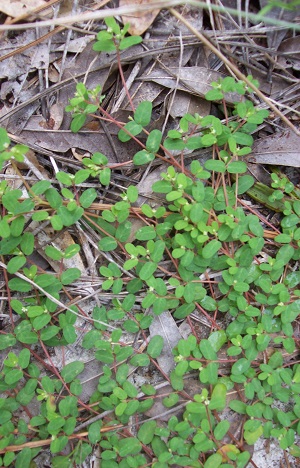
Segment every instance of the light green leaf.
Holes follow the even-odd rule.
[[[64,285],[68,285],[70,284],[79,278],[80,278],[81,274],[81,271],[77,268],[70,268],[65,271],[62,274],[60,278],[62,284]]]
[[[8,273],[13,274],[17,272],[18,270],[24,266],[26,262],[26,258],[23,256],[16,256],[9,260],[8,264],[7,265],[7,269]]]
[[[106,236],[108,237],[104,237],[99,241],[98,245],[99,249],[105,252],[112,251],[113,249],[114,251],[117,246],[118,245],[116,240],[114,238],[110,237]]]
[[[136,153],[133,158],[133,163],[136,165],[141,165],[146,164],[154,160],[155,158],[155,154],[152,153],[147,150],[144,149]]]

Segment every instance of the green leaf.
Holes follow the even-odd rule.
[[[66,249],[64,255],[63,255],[65,259],[69,259],[76,255],[80,250],[80,246],[77,244],[71,244],[73,245],[69,245]]]
[[[100,183],[105,186],[109,185],[111,177],[111,169],[107,167],[106,167],[100,172],[99,179]]]
[[[214,350],[214,351],[218,352],[221,348],[227,341],[227,339],[228,339],[225,331],[223,330],[218,330],[210,334],[208,340]]]
[[[222,246],[221,242],[216,239],[213,239],[213,240],[209,242],[204,246],[202,250],[202,254],[203,258],[208,259],[214,256],[219,250]]]
[[[19,216],[11,222],[10,228],[11,234],[12,236],[17,237],[21,235],[23,231],[25,223],[25,220],[24,216]]]
[[[295,446],[294,444],[289,447],[289,453],[293,456],[299,458],[300,458],[300,447],[296,445]]]
[[[63,285],[68,285],[70,284],[79,278],[80,278],[81,274],[81,271],[77,268],[70,268],[68,269],[61,274],[60,280]]]
[[[144,263],[139,273],[139,276],[141,280],[145,281],[149,279],[157,269],[157,264],[152,262],[146,262],[148,263]]]
[[[181,375],[177,375],[175,371],[176,370],[173,370],[170,375],[171,383],[173,389],[177,391],[182,391],[184,386],[183,378]]]
[[[12,413],[10,411],[1,409],[0,416],[0,423],[1,425],[4,424],[9,421],[12,417]]]
[[[149,152],[154,153],[156,153],[159,149],[161,143],[162,137],[162,133],[160,130],[154,129],[149,134],[146,143],[146,148]]]
[[[56,248],[52,246],[46,246],[45,251],[46,255],[53,260],[60,261],[63,257],[63,255],[61,251]]]
[[[7,334],[3,335],[2,333],[0,341],[0,351],[1,351],[9,347],[14,346],[16,342],[16,338],[11,334]]]
[[[145,395],[152,396],[156,394],[156,390],[155,387],[150,384],[144,384],[141,386],[141,390]]]
[[[61,371],[61,375],[63,379],[64,379],[66,383],[69,383],[77,377],[84,369],[84,363],[79,361],[74,361],[64,366],[64,367]]]
[[[75,176],[74,181],[75,185],[79,185],[85,181],[90,175],[90,171],[87,169],[81,169],[75,173]]]
[[[100,40],[102,41],[97,41],[93,46],[93,50],[97,52],[112,52],[116,50],[116,47],[112,39],[113,38],[104,39],[104,38]],[[104,32],[106,31],[102,31],[100,32]],[[98,33],[98,35],[97,38],[99,35]]]
[[[218,468],[222,463],[222,456],[218,453],[216,453],[212,455],[205,461],[204,468]]]
[[[106,236],[108,237],[104,237],[99,241],[98,245],[99,249],[105,252],[111,251],[116,249],[117,245],[118,245],[116,240],[114,238],[110,237]]]
[[[141,125],[134,121],[129,121],[118,133],[118,137],[121,142],[126,142],[131,140],[132,136],[136,136],[141,132],[143,128],[142,125]]]
[[[178,307],[175,312],[174,315],[174,317],[178,319],[182,319],[186,317],[192,313],[195,309],[195,307],[194,303],[190,303],[192,304],[184,304]]]
[[[222,100],[224,96],[222,92],[221,91],[216,89],[213,89],[209,91],[205,94],[205,99],[209,101],[218,101]]]
[[[7,269],[8,273],[13,274],[17,272],[18,270],[24,266],[26,262],[26,258],[23,256],[19,256],[15,257],[12,257],[14,258],[10,259],[7,265]]]
[[[141,451],[142,447],[142,445],[137,438],[132,437],[129,437],[119,440],[118,447],[118,451],[120,456],[122,457],[126,457],[129,455],[135,455]]]
[[[164,344],[164,340],[162,336],[158,335],[155,335],[150,341],[147,347],[147,351],[150,356],[155,359],[156,358],[161,354]]]
[[[201,138],[201,141],[202,145],[208,147],[214,145],[216,142],[217,144],[217,139],[215,135],[212,133],[206,133],[208,134],[204,134]]]
[[[95,422],[90,425],[88,431],[88,435],[89,441],[93,444],[95,444],[100,441],[101,437],[101,431],[100,433],[103,424],[101,420]]]
[[[247,430],[244,431],[244,438],[249,445],[254,445],[255,443],[260,437],[263,433],[263,428],[262,423],[255,431],[251,432]]]
[[[120,27],[116,21],[113,17],[106,17],[104,21],[107,26],[108,30],[111,30],[114,34],[119,35],[121,31]],[[107,36],[108,34],[109,36],[110,32],[106,31],[104,31]],[[101,34],[99,32],[96,38],[101,37]]]
[[[32,322],[33,329],[37,331],[41,330],[43,328],[50,322],[51,318],[50,314],[43,314],[43,315],[36,317]]]
[[[199,347],[201,352],[205,358],[205,359],[212,360],[213,360],[217,359],[217,355],[215,351],[213,346],[210,341],[206,339],[202,339]]]
[[[139,440],[144,444],[147,445],[151,443],[153,439],[155,432],[156,426],[156,421],[147,421],[141,425],[137,435]]]
[[[22,369],[26,369],[28,366],[30,362],[30,357],[31,355],[29,349],[25,348],[19,353],[18,359],[19,357],[19,365]]]
[[[14,278],[10,280],[9,280],[8,284],[10,289],[14,291],[23,292],[29,292],[32,288],[32,286],[26,281],[20,278]]]
[[[5,376],[5,383],[8,383],[6,384],[11,385],[17,382],[23,378],[23,373],[21,370],[17,369],[11,369]]]
[[[57,214],[63,224],[63,225],[68,227],[74,224],[80,219],[84,212],[83,208],[78,206],[70,211],[66,206],[62,206],[57,210]]]
[[[228,431],[230,427],[230,423],[228,420],[224,420],[217,424],[217,425],[214,430],[214,435],[217,440],[222,440]]]
[[[149,150],[143,149],[135,154],[133,158],[133,163],[136,165],[140,165],[147,164],[155,159],[155,154],[148,151]]]
[[[211,170],[217,172],[224,173],[226,170],[226,166],[224,162],[219,160],[209,159],[211,160],[206,161],[205,166],[206,169]]]
[[[283,358],[282,353],[278,352],[274,352],[271,356],[268,362],[268,364],[271,368],[276,369],[280,368],[283,364]]]
[[[62,451],[66,446],[68,442],[68,437],[64,435],[65,436],[54,437],[51,442],[50,447],[51,454],[52,453],[57,453]]]
[[[77,336],[74,326],[70,324],[69,324],[63,327],[63,335],[68,344],[71,344],[76,342]]]
[[[251,363],[248,359],[244,358],[242,358],[233,364],[233,365],[231,369],[232,375],[241,375],[245,373],[250,367]]]
[[[89,188],[84,191],[80,197],[79,200],[80,203],[83,208],[88,208],[93,203],[97,196],[97,193],[95,189],[93,188]]]
[[[52,338],[57,335],[60,330],[60,328],[56,326],[53,325],[43,329],[40,334],[40,337],[42,341],[46,341],[51,339]]]
[[[178,403],[179,399],[179,395],[176,393],[172,393],[167,397],[163,398],[163,402],[162,400],[163,405],[167,408],[170,408],[174,406]]]
[[[62,204],[62,198],[56,189],[52,188],[49,188],[45,193],[45,195],[46,199],[52,208],[55,209],[59,208]]]
[[[73,133],[77,133],[84,125],[86,121],[87,117],[87,115],[83,113],[82,114],[78,114],[72,117],[71,125],[70,126],[71,130]]]
[[[127,189],[127,197],[129,202],[132,203],[136,202],[138,198],[138,188],[136,186],[130,185]]]
[[[15,461],[15,468],[29,468],[31,463],[32,453],[31,449],[29,448],[23,448],[18,454]]]
[[[48,422],[47,428],[50,434],[52,435],[56,435],[59,433],[65,422],[64,418],[59,416],[58,416]]]
[[[142,42],[142,37],[138,36],[130,36],[125,38],[120,41],[119,48],[120,50],[124,50]]]
[[[51,187],[51,182],[47,180],[42,180],[37,182],[33,185],[32,185],[31,189],[35,195],[40,195],[42,194]]]
[[[138,366],[140,367],[144,366],[146,367],[150,364],[150,360],[148,355],[146,354],[137,354],[130,359],[130,364],[134,366]]]
[[[8,136],[6,131],[4,128],[0,128],[0,150],[1,152],[7,150],[9,146],[11,141]]]
[[[153,226],[145,226],[137,230],[135,235],[137,240],[144,241],[155,239],[157,234]]]
[[[211,410],[215,410],[220,411],[224,410],[226,406],[226,395],[227,389],[225,385],[221,383],[218,383],[214,388],[212,393],[210,402],[209,407]]]
[[[138,124],[143,127],[147,126],[150,122],[151,121],[152,109],[152,103],[149,101],[142,101],[138,106],[135,112],[134,113],[134,121]]]
[[[253,144],[253,138],[250,134],[236,131],[238,132],[233,133],[230,138],[233,138],[236,142],[238,145],[249,146],[251,147]],[[239,103],[238,105],[242,104],[243,103]]]
[[[10,235],[10,228],[8,223],[6,219],[3,218],[2,220],[0,217],[0,230],[2,238],[8,238]]]
[[[227,167],[227,171],[230,173],[238,174],[241,173],[245,173],[247,170],[247,165],[242,161],[232,161],[234,162],[230,162]]]
[[[234,411],[240,414],[246,414],[247,406],[246,404],[239,400],[231,400],[229,403],[229,407]]]

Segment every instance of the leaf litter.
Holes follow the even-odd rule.
[[[109,204],[130,184],[138,185],[144,178],[143,169],[136,169],[131,165],[132,156],[137,150],[135,143],[120,144],[116,128],[109,123],[101,126],[92,117],[78,134],[70,131],[70,116],[62,111],[75,93],[76,81],[83,79],[89,89],[100,84],[105,94],[105,108],[118,120],[127,121],[129,102],[122,94],[123,87],[114,55],[99,54],[92,51],[92,42],[103,21],[76,23],[66,50],[66,32],[59,30],[50,40],[34,45],[18,54],[18,49],[37,40],[34,30],[14,33],[13,40],[2,32],[1,54],[14,53],[13,57],[1,61],[0,70],[2,107],[0,121],[10,134],[12,140],[28,145],[34,153],[32,164],[36,170],[26,167],[12,173],[5,167],[0,175],[2,180],[19,179],[21,172],[23,181],[46,180],[39,167],[47,171],[49,180],[53,181],[52,175],[58,171],[70,172],[81,167],[79,158],[100,151],[106,155],[110,165],[127,163],[114,173],[109,191],[96,187],[100,204]],[[228,75],[228,70],[215,54],[196,39],[185,26],[166,9],[153,9],[149,12],[121,16],[124,22],[131,21],[130,33],[145,34],[144,46],[138,45],[120,55],[127,82],[133,77],[129,88],[135,106],[146,99],[152,101],[154,106],[152,128],[160,128],[161,122],[165,120],[165,131],[178,128],[179,120],[186,112],[195,113],[199,108],[202,116],[217,111],[218,103],[209,103],[202,98],[210,88],[210,83]],[[225,55],[239,67],[246,67],[261,83],[261,87],[291,119],[297,128],[299,120],[298,103],[299,86],[298,73],[299,33],[266,25],[254,25],[248,19],[214,11],[182,6],[177,9],[191,25],[204,31]],[[88,317],[93,305],[110,304],[114,296],[101,290],[102,279],[98,267],[110,260],[122,266],[121,255],[113,257],[97,250],[98,234],[88,223],[55,236],[47,224],[37,235],[37,255],[32,261],[40,268],[51,273],[57,269],[54,262],[45,264],[44,247],[49,244],[61,251],[77,242],[82,245],[81,253],[77,254],[72,265],[83,273],[82,278],[70,287],[66,286],[68,304],[80,303],[84,314]],[[174,365],[172,351],[180,339],[195,334],[199,340],[206,338],[212,325],[195,310],[189,321],[175,320],[168,312],[156,317],[150,328],[149,338],[138,338],[137,349],[143,349],[151,338],[158,335],[163,337],[164,345],[162,353],[158,359],[159,369],[149,368],[149,372],[132,369],[132,380],[156,386],[164,395],[172,390],[166,378]],[[267,124],[261,125],[256,135],[253,151],[245,160],[261,166],[268,172],[269,165],[278,166],[284,174],[287,166],[294,167],[292,177],[299,182],[299,136],[294,134],[274,114]],[[89,323],[81,318],[77,321],[78,335],[75,343],[55,350],[48,363],[52,360],[58,370],[75,360],[84,359],[86,372],[79,375],[85,387],[83,401],[87,402],[97,386],[97,380],[104,372],[91,351],[82,355],[81,342],[85,333],[91,329]],[[38,19],[33,10],[46,4],[42,1],[19,2],[22,7],[16,16],[16,2],[1,1],[0,11],[9,18],[27,14],[29,20]],[[156,163],[150,168],[149,181],[140,184],[141,196],[137,203],[138,210],[145,201],[155,204],[155,197],[149,188],[162,171],[163,166]],[[278,458],[274,461],[275,448],[268,451],[262,446],[256,446],[252,460],[252,466],[281,466]],[[280,8],[276,8],[266,13],[271,18],[293,21],[295,14]],[[201,391],[201,385],[191,374],[187,388],[191,396]],[[159,420],[165,407],[159,404],[146,414]],[[239,439],[241,432],[241,421],[233,421],[233,414],[229,412],[226,417],[236,424],[234,436]],[[149,4],[146,0],[133,2],[122,0],[118,6]],[[76,14],[82,13],[90,7],[89,2],[77,6]],[[99,2],[99,8],[116,7],[118,2]],[[222,1],[223,6],[237,8],[240,2]],[[184,409],[178,404],[173,413],[180,415]],[[129,333],[125,340],[130,343],[137,339]],[[135,75],[131,75],[138,60],[140,65]],[[226,96],[228,104],[237,99],[233,96]],[[199,157],[209,158],[204,151],[199,151]],[[268,2],[260,0],[260,8],[266,7]],[[4,321],[4,330],[10,329],[8,322]],[[30,408],[34,415],[39,408]],[[4,281],[2,295],[6,295]],[[43,29],[43,35],[51,31]],[[176,92],[173,102],[170,97]],[[47,18],[52,15],[46,10]]]

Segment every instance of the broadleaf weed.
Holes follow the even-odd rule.
[[[174,465],[198,467],[223,466],[245,467],[251,457],[241,443],[230,435],[230,422],[222,418],[227,407],[243,417],[243,441],[251,445],[261,437],[277,440],[280,447],[296,457],[300,456],[296,441],[300,431],[300,365],[284,358],[294,353],[299,343],[294,335],[293,325],[299,314],[300,276],[296,268],[300,250],[300,192],[285,178],[272,174],[273,191],[269,201],[280,200],[284,203],[280,231],[269,237],[263,217],[241,204],[240,197],[255,184],[241,158],[250,152],[253,139],[251,135],[268,115],[266,110],[256,108],[246,97],[231,108],[226,106],[226,92],[244,96],[249,92],[244,83],[227,78],[213,85],[206,98],[220,101],[225,118],[186,114],[180,121],[178,130],[170,130],[165,139],[159,129],[148,132],[147,127],[151,121],[152,103],[141,102],[127,124],[118,123],[121,142],[134,138],[142,148],[133,157],[134,165],[144,165],[159,157],[169,165],[151,189],[164,199],[159,207],[144,203],[139,210],[134,205],[138,198],[137,188],[129,185],[113,205],[95,203],[99,194],[94,187],[85,189],[79,186],[87,180],[98,180],[102,186],[110,185],[111,171],[105,154],[97,153],[81,161],[84,167],[73,174],[58,172],[56,176],[60,190],[45,180],[32,184],[25,199],[21,190],[13,190],[7,182],[1,182],[0,256],[8,293],[11,324],[1,332],[0,349],[7,352],[0,375],[0,438],[1,466],[28,466],[44,445],[50,444],[54,467],[67,467],[82,463],[91,454],[94,444],[99,446],[102,468],[151,466],[161,468]],[[76,318],[84,315],[78,306],[62,307],[67,287],[78,280],[82,274],[78,268],[66,268],[64,262],[80,252],[80,245],[71,245],[63,251],[49,244],[44,253],[60,266],[58,273],[46,273],[26,260],[34,252],[34,237],[29,228],[32,223],[49,222],[55,232],[84,222],[98,234],[98,251],[108,252],[111,260],[99,267],[103,291],[112,292],[113,298],[109,306],[95,307],[87,321],[92,323],[81,343],[82,349],[93,350],[95,358],[104,365],[96,389],[88,403],[81,402],[82,385],[78,377],[86,366],[77,360],[66,364],[59,373],[52,363],[49,349],[56,346],[68,346],[78,339]],[[130,431],[127,426],[133,417],[148,412],[158,397],[156,387],[148,383],[136,387],[130,377],[132,368],[159,366],[157,360],[163,349],[163,337],[153,336],[145,349],[137,349],[123,340],[127,333],[145,335],[154,316],[170,311],[176,319],[183,320],[195,311],[204,316],[211,329],[209,337],[200,339],[193,335],[179,341],[173,352],[175,366],[169,377],[171,389],[162,401],[167,411],[183,402],[183,417],[171,416],[166,424],[145,418],[136,430]],[[89,114],[109,116],[101,106],[103,99],[100,87],[89,91],[83,83],[77,83],[75,96],[65,110],[72,112],[71,131],[79,131]],[[127,25],[122,30],[114,19],[107,19],[108,30],[99,32],[94,49],[107,52],[116,51],[120,68],[119,51],[140,42],[140,38],[126,37]],[[20,144],[13,147],[4,129],[0,129],[0,160],[2,165],[22,160],[28,149]],[[187,168],[176,156],[186,150],[193,151],[210,147],[212,156],[202,166],[195,158]],[[191,396],[185,378],[191,372],[199,379],[199,392]],[[131,241],[132,223],[130,219],[137,213],[144,223]],[[38,413],[19,417],[21,409],[35,401]],[[36,345],[41,346],[45,357],[38,357]],[[147,135],[146,144],[137,138],[142,132]],[[124,262],[116,265],[115,250]],[[17,344],[23,348],[19,353],[10,351]],[[228,393],[234,393],[237,397],[227,402]],[[60,455],[67,447],[68,455]],[[145,313],[151,307],[152,314]]]

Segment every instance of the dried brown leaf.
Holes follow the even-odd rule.
[[[0,7],[0,11],[5,14],[9,16],[14,18],[24,14],[27,14],[39,7],[47,4],[46,0],[21,0],[23,1],[15,0],[1,0]]]
[[[288,130],[284,133],[277,133],[271,136],[255,141],[252,154],[247,157],[247,160],[252,163],[289,166],[300,167],[300,159],[299,155],[300,137],[293,132]]]
[[[137,12],[133,15],[122,15],[122,19],[124,23],[130,23],[129,33],[132,35],[140,35],[144,33],[154,21],[160,10],[156,9],[151,11],[145,12]],[[119,4],[121,8],[123,6],[131,5],[152,4],[151,0],[120,0]]]
[[[278,52],[285,54],[278,57],[278,63],[282,66],[286,68],[292,68],[297,71],[300,70],[300,36],[295,36],[290,38],[283,41],[279,47]]]

